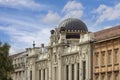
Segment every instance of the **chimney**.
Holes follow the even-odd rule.
[[[33,41],[33,48],[35,48],[35,41]]]
[[[42,42],[41,46],[41,50],[43,54],[44,52],[44,44]]]
[[[44,44],[42,42],[41,47],[42,48],[44,48]]]

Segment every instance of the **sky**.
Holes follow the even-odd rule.
[[[11,46],[10,50],[10,54],[15,54],[25,50],[25,48],[33,47],[32,46],[33,40],[37,44],[35,45],[39,47],[43,42],[46,45],[50,44],[49,43],[50,34],[50,30],[55,28],[58,27],[61,21],[67,18],[77,18],[83,21],[87,26],[89,31],[93,32],[108,28],[118,25],[120,25],[120,0],[0,0],[0,41],[9,43]]]

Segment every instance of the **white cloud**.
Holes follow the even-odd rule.
[[[64,19],[69,18],[80,18],[83,14],[83,7],[81,3],[79,2],[74,1],[70,1],[65,4],[67,5],[64,5],[64,6],[60,13],[55,12],[51,11],[50,11],[44,16],[42,21],[45,23],[50,24],[56,25],[57,24]],[[61,15],[62,13],[62,17]]]
[[[120,3],[117,3],[119,4],[115,4],[117,5],[110,7],[111,6],[101,5],[93,12],[98,13],[98,17],[97,15],[98,18],[96,22],[96,24],[100,23],[104,21],[108,21],[113,20],[120,19]]]
[[[51,28],[44,28],[40,29],[33,31],[35,30],[31,31],[33,32],[29,31],[24,30],[24,31],[20,29],[22,28],[15,26],[14,27],[10,26],[4,27],[6,26],[1,27],[3,26],[0,26],[0,31],[4,31],[5,34],[9,35],[9,37],[11,38],[11,42],[10,46],[11,44],[10,54],[14,54],[15,52],[19,52],[27,47],[32,47],[32,42],[35,41],[36,42],[36,46],[40,46],[41,43],[43,43],[47,45],[48,45],[49,41],[50,33]],[[28,28],[28,30],[30,29],[31,30],[31,28]]]
[[[57,25],[56,24],[58,25],[58,22],[66,18],[71,17],[80,18],[83,14],[83,7],[81,3],[74,1],[69,1],[63,8],[62,10],[61,8],[61,13],[57,13],[57,12],[50,10],[52,11],[48,11],[48,12],[45,16],[41,17],[40,16],[42,22],[39,22],[38,18],[33,20],[31,20],[30,16],[29,19],[25,19],[28,17],[22,16],[21,15],[19,19],[19,17],[14,15],[13,17],[13,15],[7,16],[5,15],[0,17],[0,21],[3,22],[10,24],[6,26],[0,26],[0,31],[2,31],[6,34],[9,35],[9,36],[11,40],[11,48],[10,52],[12,53],[16,53],[20,52],[20,51],[25,49],[27,47],[32,47],[32,42],[34,41],[36,42],[36,46],[40,46],[41,42],[42,43],[48,44],[49,43],[50,31],[54,26],[51,27],[51,26],[47,24]],[[7,5],[11,7],[11,6],[14,7],[20,7],[20,6],[32,9],[34,7],[39,7],[39,4],[34,2],[34,0],[7,0],[8,2],[3,1],[5,0],[0,0],[1,1],[0,4],[7,6]],[[48,25],[43,25],[44,23]],[[40,8],[35,8],[38,9]]]
[[[33,0],[0,0],[0,5],[14,8],[20,9],[23,8],[21,9],[26,8],[27,8],[35,10],[42,10],[40,9],[44,10],[41,8],[44,8],[48,6],[38,3],[37,3]]]
[[[25,49],[19,48],[15,46],[12,45],[10,48],[9,52],[10,54],[11,55],[19,53],[25,51]]]
[[[73,1],[69,1],[64,7],[62,11],[64,14],[65,12],[65,15],[63,19],[66,18],[72,17],[75,18],[80,18],[83,14],[83,5],[79,2]]]
[[[82,4],[78,2],[74,1],[69,1],[64,7],[62,11],[67,13],[68,12],[76,10],[82,10],[83,8]]]
[[[107,29],[112,27],[114,26],[105,26],[104,29]]]
[[[46,25],[42,25],[42,23],[38,21],[34,20],[33,21],[31,20],[26,20],[28,19],[25,20],[24,18],[18,19],[20,18],[12,17],[12,18],[7,16],[7,18],[5,15],[4,17],[0,17],[0,22],[4,22],[9,24],[8,25],[0,26],[0,31],[4,32],[4,34],[8,35],[10,38],[10,42],[9,42],[11,46],[10,53],[12,54],[17,53],[23,50],[28,47],[32,47],[32,42],[34,41],[36,42],[36,46],[40,46],[41,42],[42,43],[48,44],[49,42],[50,30],[51,30],[50,26]]]
[[[56,12],[49,11],[43,18],[43,21],[44,23],[55,24],[59,22],[60,18],[59,14]]]

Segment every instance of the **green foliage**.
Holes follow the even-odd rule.
[[[11,74],[13,71],[14,70],[12,64],[12,59],[9,55],[9,50],[10,46],[6,43],[2,44],[0,41],[0,80],[13,80],[11,78]]]

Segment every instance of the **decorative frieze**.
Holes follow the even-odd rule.
[[[48,63],[47,65],[48,62],[46,61],[43,61],[39,62],[36,64],[38,69],[44,69],[48,67]]]
[[[65,65],[77,63],[79,62],[79,56],[77,55],[70,55],[68,56],[64,56],[63,59],[63,64]]]

